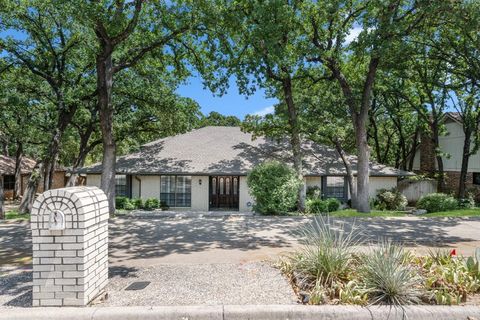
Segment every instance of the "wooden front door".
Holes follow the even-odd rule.
[[[210,190],[210,209],[239,210],[239,176],[211,176],[209,180]]]

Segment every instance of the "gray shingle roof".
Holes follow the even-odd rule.
[[[119,157],[117,161],[117,173],[138,174],[187,174],[198,175],[221,174],[244,175],[256,165],[266,160],[278,160],[292,164],[292,159],[287,141],[279,142],[263,137],[259,137],[252,141],[252,134],[242,132],[239,127],[210,126],[195,130],[187,133],[161,139],[143,145],[138,152]],[[335,150],[322,145],[306,142],[303,147],[304,153],[304,175],[346,175],[343,163]],[[413,175],[411,173],[382,165],[371,163],[371,176],[400,176]],[[83,173],[100,173],[102,170],[101,163],[79,170]],[[356,156],[349,156],[355,171]]]
[[[2,155],[0,155],[0,174],[5,175],[14,175],[15,173],[15,162],[16,162],[14,157],[9,157]],[[21,174],[25,174],[30,173],[33,169],[35,165],[35,161],[29,158],[23,157],[21,163],[20,167],[21,169]]]

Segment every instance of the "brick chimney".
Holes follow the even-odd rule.
[[[419,148],[420,152],[420,171],[423,173],[434,173],[436,169],[435,166],[436,159],[435,154],[435,148],[429,133],[425,132],[422,132],[421,137]]]

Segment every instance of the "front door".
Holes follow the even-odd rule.
[[[239,176],[211,176],[209,180],[210,190],[210,209],[213,210],[239,210]]]

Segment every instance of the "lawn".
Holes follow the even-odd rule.
[[[413,216],[413,215],[400,211],[384,211],[372,210],[369,214],[364,213],[360,213],[352,209],[346,209],[329,213],[331,217],[357,217],[361,218],[370,217],[394,217]],[[431,213],[418,216],[419,217],[461,217],[480,216],[480,207],[475,209],[463,209],[441,212]]]
[[[20,214],[18,211],[14,210],[9,210],[11,211],[7,211],[5,215],[6,215],[6,220],[29,220],[30,218],[30,214]]]

